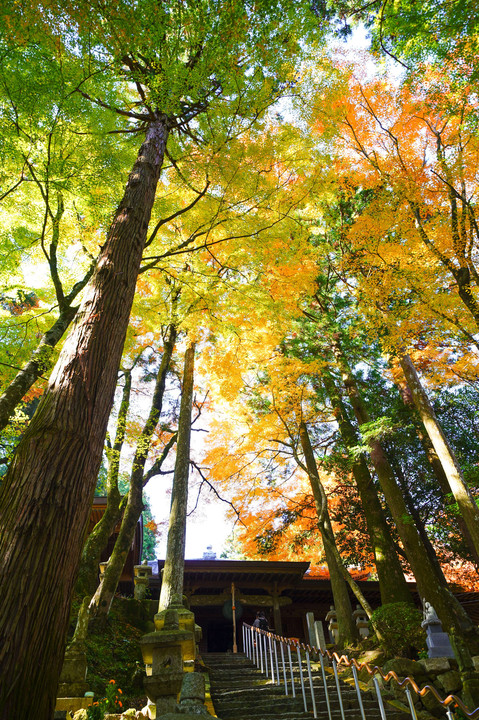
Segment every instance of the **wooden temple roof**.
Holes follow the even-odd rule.
[[[277,583],[278,586],[291,587],[298,585],[309,568],[310,562],[255,561],[251,560],[210,560],[197,559],[193,560],[185,560],[185,582],[192,584],[199,583],[213,587],[217,585],[221,587],[233,581],[248,587],[264,584],[265,580],[269,584]],[[164,561],[159,561],[159,573],[164,565]]]
[[[205,559],[185,560],[184,578],[185,589],[192,593],[203,593],[218,594],[232,582],[245,591],[266,592],[275,588],[279,594],[283,593],[292,599],[292,603],[300,605],[314,603],[330,603],[332,599],[330,581],[326,578],[308,577],[307,572],[311,563],[306,562]],[[467,611],[473,622],[479,623],[479,592],[454,592],[454,594]],[[377,607],[381,604],[379,582],[371,580],[357,580],[359,587],[373,607]],[[150,586],[158,591],[161,584],[161,571],[164,565],[164,560],[158,560],[158,574],[154,574],[150,581]],[[415,582],[407,582],[419,605],[420,604]],[[352,597],[353,604],[356,599]]]

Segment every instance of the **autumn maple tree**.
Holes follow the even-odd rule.
[[[382,601],[411,600],[403,570],[413,571],[420,594],[433,604],[451,638],[471,697],[475,697],[469,651],[477,652],[477,632],[443,577],[450,557],[479,557],[474,439],[461,440],[455,419],[475,404],[471,389],[463,408],[456,400],[477,382],[477,333],[479,328],[477,182],[478,149],[475,60],[468,34],[476,32],[476,22],[440,1],[441,16],[434,20],[435,3],[377,2],[358,9],[352,3],[214,0],[101,4],[52,0],[22,8],[7,0],[2,7],[0,224],[4,230],[0,330],[3,373],[0,424],[5,430],[5,463],[19,441],[1,487],[0,717],[51,719],[74,583],[89,596],[94,589],[92,575],[103,542],[123,511],[123,525],[116,554],[91,607],[107,612],[142,502],[143,486],[174,441],[173,427],[156,443],[166,375],[178,336],[188,341],[182,438],[177,454],[177,476],[182,482],[181,513],[171,515],[177,562],[183,551],[194,347],[216,417],[210,424],[209,450],[197,472],[231,498],[242,519],[241,541],[249,555],[290,558],[302,544],[321,570],[328,564],[344,644],[354,640],[348,584],[369,614],[371,609],[354,580],[353,564],[378,575]],[[417,64],[417,73],[403,67],[401,77],[371,72],[367,54],[361,68],[336,50],[316,49],[325,27],[346,35],[352,15],[370,20],[376,52]],[[148,358],[147,344],[162,354],[148,415],[127,435],[127,411],[135,368]],[[80,553],[116,391],[118,399],[116,432],[107,440],[109,509]],[[120,455],[128,442],[134,448],[128,496],[121,498],[118,485]],[[459,516],[470,551],[453,534],[454,512]],[[450,414],[440,412],[440,399],[449,398]],[[424,487],[436,518],[423,506]],[[172,293],[182,308],[171,314]],[[436,58],[450,69],[448,78]]]

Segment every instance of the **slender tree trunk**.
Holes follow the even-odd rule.
[[[81,595],[93,595],[97,586],[98,569],[102,552],[107,545],[109,539],[120,521],[127,502],[127,496],[122,497],[117,489],[107,495],[107,506],[102,516],[89,535],[83,548],[75,589]]]
[[[93,597],[90,606],[90,613],[101,622],[107,618],[129,550],[132,544],[137,523],[143,509],[143,491],[144,469],[150,450],[152,437],[158,423],[161,413],[166,382],[177,334],[176,326],[171,325],[158,372],[149,415],[137,444],[130,477],[130,485],[126,507],[122,521],[120,531],[104,574],[104,576]]]
[[[339,636],[338,643],[341,647],[353,644],[358,638],[358,631],[352,615],[352,609],[346,581],[342,569],[342,562],[336,547],[335,539],[330,520],[326,497],[320,481],[317,466],[306,425],[303,421],[299,429],[299,435],[318,516],[318,525],[321,535],[327,563],[329,571],[334,604],[337,615]]]
[[[468,486],[464,479],[461,469],[453,451],[437,419],[436,415],[409,355],[405,355],[398,359],[409,387],[416,407],[443,468],[451,491],[458,505],[459,511],[463,517],[473,544],[475,555],[479,554],[479,510]]]
[[[126,430],[126,421],[130,403],[132,376],[131,369],[126,369],[124,373],[124,384],[118,416],[114,443],[112,447],[107,450],[108,463],[107,488],[107,506],[102,516],[88,537],[83,548],[75,589],[79,595],[92,596],[97,586],[98,570],[101,554],[121,518],[127,499],[122,499],[118,486],[118,480],[120,464],[120,458]]]
[[[190,454],[191,424],[191,417],[193,397],[195,344],[191,343],[186,350],[184,368],[178,430],[177,451],[172,491],[166,555],[159,604],[159,611],[166,609],[174,602],[182,602],[187,509]]]
[[[419,595],[433,605],[441,621],[443,629],[468,643],[473,655],[479,650],[479,633],[463,608],[443,583],[431,562],[405,503],[389,462],[380,442],[376,439],[370,439],[369,444],[372,461],[385,497],[397,527],[406,555],[416,579]],[[333,349],[340,368],[345,386],[359,426],[371,421],[354,378],[347,364],[338,340],[334,340]],[[458,661],[462,664],[462,658],[457,657]]]
[[[0,397],[0,431],[6,427],[16,408],[22,399],[38,379],[41,376],[50,372],[53,363],[54,349],[75,316],[78,308],[74,307],[68,307],[60,313],[58,318],[49,330],[45,332],[38,346],[27,363],[16,375]]]
[[[74,285],[68,295],[64,295],[57,268],[56,250],[59,238],[59,222],[64,210],[63,204],[61,200],[54,222],[52,243],[50,247],[50,266],[53,283],[55,287],[60,310],[59,316],[52,326],[45,332],[31,358],[16,375],[0,397],[0,432],[7,425],[17,406],[39,377],[50,372],[53,364],[54,354],[54,348],[60,340],[77,313],[78,307],[73,306],[74,301],[93,275],[95,263],[92,263],[89,269],[81,280]]]
[[[36,413],[24,434],[0,490],[0,678],[0,720],[30,720],[33,711],[37,720],[51,720],[62,662],[72,594],[104,443],[129,316],[168,133],[167,118],[160,116],[151,121],[105,243],[75,323],[65,343]]]
[[[362,453],[358,458],[354,459],[352,465],[352,471],[360,497],[372,550],[374,555],[380,590],[382,603],[403,602],[414,603],[406,582],[393,539],[390,532],[383,510],[364,456]],[[351,449],[360,443],[356,431],[349,418],[343,402],[332,376],[328,373],[322,373],[323,382],[333,407],[333,412],[346,448]]]
[[[438,577],[446,588],[447,582],[430,539],[427,533],[426,527],[415,504],[402,469],[393,452],[388,451],[388,458],[402,493],[406,507],[416,527],[418,534]]]
[[[442,494],[444,505],[450,504],[451,490],[448,479],[440,460],[428,435],[417,413],[411,391],[407,383],[404,378],[403,382],[397,382],[397,386],[402,399],[405,405],[411,413],[417,435]],[[476,551],[470,534],[468,528],[462,515],[458,514],[454,518],[466,543],[477,571],[479,572],[479,555]]]

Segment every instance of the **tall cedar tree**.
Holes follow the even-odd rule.
[[[50,43],[52,53],[80,55],[78,62],[85,68],[85,81],[78,90],[92,101],[135,120],[145,136],[78,313],[35,416],[22,439],[1,488],[0,591],[3,599],[0,614],[0,720],[27,720],[34,709],[37,720],[51,720],[61,666],[72,593],[107,428],[126,331],[153,203],[170,129],[207,142],[209,131],[226,139],[242,125],[253,122],[281,91],[282,83],[292,77],[290,60],[299,56],[299,44],[310,26],[306,5],[295,9],[280,1],[244,2],[199,1],[154,3],[144,0],[133,5],[119,2],[106,17],[101,7],[92,8],[90,3],[62,3],[61,7],[53,0],[39,7],[21,8],[3,6],[5,25],[16,40]],[[119,108],[88,96],[88,76],[104,72],[106,86],[116,86]],[[208,120],[202,124],[200,115],[208,113]]]

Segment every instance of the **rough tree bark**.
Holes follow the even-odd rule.
[[[415,577],[420,596],[431,603],[439,616],[444,630],[469,646],[474,655],[479,649],[479,634],[466,612],[442,581],[431,562],[406,505],[385,452],[379,440],[372,438],[369,442],[371,458],[387,503],[397,527],[399,535],[403,544],[405,553]],[[333,350],[341,372],[344,385],[360,428],[371,420],[355,380],[349,368],[338,339],[333,341]],[[461,668],[463,664],[463,658],[456,655]]]
[[[406,582],[393,539],[388,526],[387,521],[364,456],[362,454],[353,460],[352,471],[361,501],[372,551],[373,551],[380,589],[382,603],[403,602],[414,603]],[[322,379],[333,408],[333,412],[346,447],[350,449],[358,445],[359,441],[355,428],[350,420],[345,406],[331,374],[323,371]]]
[[[130,402],[132,375],[131,369],[125,369],[124,374],[124,384],[113,445],[107,449],[108,471],[106,484],[107,492],[107,506],[102,516],[88,537],[83,548],[78,573],[75,590],[79,595],[92,596],[97,586],[98,568],[102,550],[106,547],[108,540],[121,518],[127,498],[122,499],[118,486],[118,480],[120,464],[120,457],[126,430],[126,420]]]
[[[178,428],[177,451],[172,491],[166,554],[159,604],[159,611],[166,609],[179,597],[181,603],[183,591],[184,564],[189,468],[190,458],[191,416],[193,397],[195,343],[188,345],[185,355],[180,411]]]
[[[336,548],[334,535],[331,524],[326,498],[322,489],[317,466],[306,425],[303,421],[299,429],[300,440],[305,460],[308,475],[316,507],[318,518],[318,525],[321,535],[327,563],[329,571],[334,604],[337,615],[339,639],[338,644],[343,647],[353,644],[358,638],[358,631],[352,615],[352,609],[346,581],[342,571],[342,560],[338,559],[339,553]]]
[[[168,134],[168,121],[164,115],[157,115],[150,123],[107,237],[75,323],[65,343],[36,413],[22,439],[0,490],[0,673],[0,720],[30,720],[33,708],[37,720],[51,720],[62,662],[71,598],[103,448],[138,273]]]
[[[445,473],[450,489],[457,503],[459,511],[467,527],[474,549],[476,557],[479,552],[479,510],[468,486],[464,479],[460,466],[436,416],[436,415],[409,355],[405,355],[398,359],[409,387],[416,407]]]
[[[164,346],[164,350],[154,389],[149,416],[145,424],[137,444],[130,477],[130,486],[125,510],[122,521],[120,530],[102,580],[97,589],[90,604],[90,614],[100,622],[105,621],[109,613],[112,601],[118,585],[128,552],[132,543],[137,523],[143,508],[144,467],[149,454],[152,438],[161,414],[166,381],[177,335],[177,330],[174,325],[170,325],[167,339]]]

